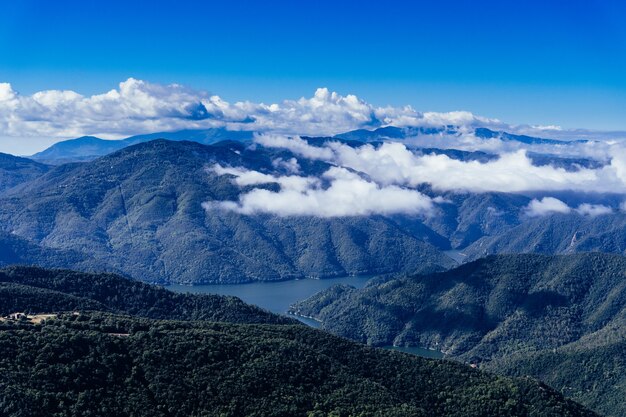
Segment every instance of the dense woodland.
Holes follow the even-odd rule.
[[[300,325],[244,325],[197,322],[158,321],[91,313],[48,320],[42,325],[8,323],[0,326],[0,349],[3,353],[0,363],[0,412],[8,416],[244,416],[340,416],[357,415],[404,416],[589,416],[593,415],[544,386],[527,379],[514,380],[490,375],[453,362],[428,360],[366,347]]]
[[[114,276],[43,270],[38,268],[11,268],[0,273],[3,308],[10,299],[26,313],[57,313],[37,325],[26,318],[1,320],[0,328],[0,414],[11,417],[66,416],[364,416],[546,416],[554,417],[595,415],[544,385],[528,378],[516,379],[497,376],[450,361],[426,359],[364,346],[259,310],[227,297],[179,295]],[[148,317],[177,317],[177,320],[160,320]]]
[[[536,377],[571,397],[608,416],[620,417],[626,414],[626,351],[626,258],[618,255],[592,253],[563,256],[521,255],[498,255],[479,260],[442,273],[374,281],[361,291],[344,285],[333,287],[293,306],[292,312],[316,318],[322,321],[322,328],[339,335],[374,345],[420,346],[444,351],[448,357],[508,375]]]

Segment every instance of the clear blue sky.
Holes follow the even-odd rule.
[[[230,101],[245,99],[267,102],[312,95],[315,87],[326,86],[343,94],[353,93],[374,104],[410,104],[419,110],[467,110],[513,123],[537,123],[611,130],[626,130],[626,2],[612,1],[392,1],[218,1],[76,1],[23,0],[3,3],[0,15],[0,81],[11,82],[23,95],[42,89],[71,89],[87,94],[106,91],[130,76],[154,82],[176,82],[213,92]]]

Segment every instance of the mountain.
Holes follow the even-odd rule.
[[[625,374],[622,348],[626,345],[626,256],[591,253],[561,256],[525,255],[498,255],[468,263],[447,272],[387,280],[375,280],[361,291],[347,286],[335,286],[291,307],[291,312],[320,320],[322,328],[338,335],[375,345],[420,346],[444,351],[449,357],[471,363],[478,363],[490,370],[515,375],[530,375],[540,378],[578,401],[610,416],[622,416],[626,410],[622,400],[626,394],[626,388],[619,376]]]
[[[205,210],[202,205],[208,201],[236,200],[248,188],[236,186],[229,175],[218,175],[210,168],[216,163],[285,175],[285,168],[274,166],[277,159],[289,160],[294,155],[284,150],[260,148],[253,150],[239,142],[223,142],[208,146],[193,142],[177,142],[160,140],[135,145],[90,162],[61,165],[0,198],[0,224],[4,231],[43,248],[82,254],[81,260],[53,266],[85,270],[119,272],[148,282],[209,283],[234,283],[258,280],[281,280],[299,278],[424,271],[450,267],[455,263],[426,239],[433,234],[427,228],[407,230],[392,219],[382,216],[331,218],[305,217],[280,217],[268,215],[246,215],[224,210]],[[330,167],[326,163],[302,159],[300,163],[302,171],[310,175],[319,175]]]
[[[0,153],[0,193],[18,185],[36,178],[49,170],[48,166],[26,158],[17,157],[12,155]]]
[[[579,143],[586,143],[590,141],[586,140],[575,140],[567,141],[551,139],[547,139],[528,136],[511,134],[503,131],[495,131],[485,128],[475,128],[474,133],[477,137],[485,139],[492,139],[496,138],[505,141],[512,141],[530,145],[565,145]]]
[[[447,135],[454,136],[459,135],[463,132],[460,127],[452,125],[432,127],[402,127],[402,128],[391,126],[383,127],[372,130],[360,129],[339,134],[334,138],[367,142],[371,142],[385,140],[400,140],[422,136],[440,136]],[[516,142],[528,145],[565,145],[577,143],[585,143],[589,141],[585,140],[573,140],[569,141],[541,138],[523,135],[517,135],[502,131],[496,131],[482,127],[473,128],[473,134],[477,137],[483,139],[497,139],[509,142]]]
[[[115,140],[106,140],[91,136],[86,136],[59,142],[44,150],[31,156],[35,160],[53,164],[93,160],[98,157],[106,155],[129,146],[158,139],[165,139],[173,141],[192,141],[205,144],[212,144],[224,140],[235,140],[240,141],[251,140],[254,132],[246,131],[232,131],[222,128],[212,128],[200,130],[185,130],[170,132],[161,132],[132,136],[125,139]]]
[[[6,417],[73,416],[337,416],[345,415],[450,417],[454,416],[569,417],[592,417],[596,415],[544,385],[527,378],[518,379],[495,376],[452,361],[432,360],[364,346],[264,312],[227,297],[182,295],[105,274],[91,275],[72,272],[17,268],[0,271],[0,293],[8,299],[21,300],[22,306],[31,315],[0,319],[0,411]],[[179,320],[160,320],[153,318],[170,316]],[[108,312],[93,311],[101,306]],[[69,313],[58,310],[71,306]]]
[[[626,214],[622,212],[593,216],[579,214],[574,212],[569,214],[556,214],[529,219],[501,233],[482,237],[471,244],[464,252],[470,260],[497,253],[531,253],[562,254],[594,251],[620,253],[626,252]]]
[[[405,127],[401,128],[392,126],[383,127],[372,130],[360,129],[335,135],[334,137],[340,139],[361,141],[365,142],[378,141],[388,139],[403,139],[423,135],[430,135],[453,134],[458,133],[458,128],[454,126],[450,125],[449,126],[435,127]]]

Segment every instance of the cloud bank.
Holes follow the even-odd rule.
[[[378,214],[387,215],[399,213],[421,215],[431,215],[436,201],[418,191],[404,188],[393,185],[383,186],[367,180],[344,168],[332,167],[325,172],[320,179],[300,176],[274,176],[240,168],[229,168],[216,165],[211,168],[218,175],[232,175],[235,183],[241,186],[273,183],[281,185],[279,192],[258,188],[242,195],[238,201],[216,201],[203,203],[203,207],[208,210],[222,209],[248,215],[262,213],[268,213],[281,216],[314,216],[327,218]]]
[[[446,192],[465,193],[503,192],[508,193],[582,191],[626,194],[626,153],[617,150],[607,165],[596,168],[582,168],[573,171],[551,165],[535,166],[524,150],[505,154],[487,161],[453,159],[447,155],[419,153],[398,142],[390,142],[374,145],[350,146],[334,139],[315,146],[303,138],[274,135],[259,135],[251,147],[259,146],[289,150],[296,156],[286,160],[280,159],[272,161],[273,168],[290,175],[268,174],[240,167],[226,167],[216,164],[210,170],[218,175],[230,175],[237,186],[254,188],[241,194],[238,201],[207,202],[204,208],[228,210],[243,214],[269,213],[284,216],[297,216],[302,215],[324,217],[352,216],[378,214],[387,215],[399,213],[428,216],[435,214],[437,204],[447,204]],[[584,203],[575,208],[554,197],[548,196],[541,199],[534,199],[520,213],[530,217],[574,213],[589,216],[609,214],[615,210],[608,206]],[[323,161],[333,166],[318,177],[300,176],[300,165],[296,157]],[[427,195],[417,190],[425,184],[430,184],[431,194]],[[278,184],[279,190],[256,187],[265,184]]]
[[[497,141],[477,140],[471,134],[472,128],[480,126],[512,132],[571,138],[572,133],[555,126],[535,126],[509,125],[498,120],[475,115],[467,111],[437,112],[419,112],[410,106],[384,107],[375,106],[354,95],[343,95],[319,87],[311,97],[268,104],[243,101],[231,103],[214,94],[195,90],[177,84],[161,85],[130,78],[111,91],[89,96],[66,90],[48,90],[22,96],[8,83],[0,83],[0,141],[19,138],[25,141],[41,138],[64,139],[90,135],[113,139],[144,133],[216,127],[225,127],[235,130],[253,130],[257,132],[322,136],[331,135],[362,128],[371,129],[382,126],[440,127],[452,125],[461,127],[460,134],[449,139],[457,141],[449,144],[468,148],[493,145]],[[440,144],[445,137],[434,135],[431,139]],[[577,131],[575,136],[579,137],[587,131]]]
[[[297,155],[310,159],[321,160],[360,172],[378,184],[408,187],[416,187],[421,184],[429,184],[437,191],[500,192],[518,193],[540,191],[574,191],[620,193],[626,193],[626,149],[616,145],[608,150],[609,162],[605,165],[598,168],[580,168],[573,171],[550,164],[539,166],[535,165],[525,150],[501,153],[497,158],[484,162],[473,160],[466,161],[452,158],[446,155],[431,153],[421,154],[398,142],[387,142],[376,146],[369,144],[356,147],[350,146],[337,141],[329,141],[320,146],[313,146],[302,138],[271,135],[262,135],[256,138],[256,142],[262,146],[287,149]]]

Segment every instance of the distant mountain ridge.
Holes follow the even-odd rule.
[[[42,151],[30,156],[33,160],[56,165],[69,162],[88,161],[111,153],[129,146],[157,139],[163,139],[175,141],[187,140],[209,145],[223,140],[246,141],[252,140],[255,132],[251,131],[234,131],[223,128],[210,128],[208,129],[194,130],[190,129],[170,132],[160,132],[137,135],[118,140],[106,140],[91,136],[85,136],[59,142]],[[384,140],[400,140],[427,135],[460,135],[460,127],[452,125],[437,127],[400,127],[391,126],[383,127],[372,130],[360,129],[335,135],[333,138],[351,141],[364,142],[374,142]],[[517,142],[529,145],[563,145],[589,142],[586,140],[578,140],[566,141],[511,134],[503,131],[494,131],[490,129],[478,127],[473,132],[478,138]]]
[[[247,141],[253,139],[253,131],[231,131],[224,128],[212,128],[200,130],[183,130],[171,132],[159,132],[132,136],[125,139],[115,140],[106,140],[91,136],[86,136],[59,142],[46,149],[31,156],[33,160],[56,164],[81,161],[88,161],[111,153],[129,146],[158,139],[164,139],[174,141],[192,141],[204,144],[211,144],[225,140]]]
[[[400,140],[417,137],[425,135],[457,135],[461,134],[461,130],[458,126],[450,125],[437,127],[397,127],[391,126],[383,127],[372,130],[360,129],[335,135],[335,138],[370,142],[389,139],[396,140]],[[477,137],[483,139],[498,139],[504,141],[517,142],[529,145],[564,145],[590,142],[587,140],[574,140],[568,141],[564,140],[548,139],[523,135],[512,134],[504,131],[496,131],[483,127],[478,127],[471,129],[466,129]]]

